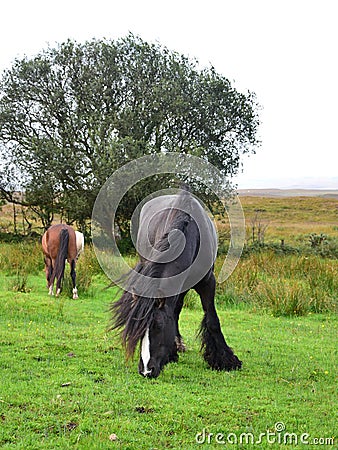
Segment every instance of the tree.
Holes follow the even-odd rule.
[[[34,209],[48,225],[54,213],[62,211],[70,222],[76,221],[83,227],[90,216],[92,207],[99,189],[112,172],[127,162],[145,154],[167,151],[190,153],[200,156],[216,166],[224,175],[231,177],[238,172],[241,154],[254,150],[258,143],[256,135],[259,123],[255,95],[249,92],[245,94],[238,92],[224,76],[217,73],[213,67],[199,70],[198,63],[157,44],[150,44],[131,34],[117,41],[94,40],[81,44],[70,40],[54,48],[48,48],[32,59],[15,60],[12,68],[4,72],[0,85],[0,148],[3,158],[0,185],[1,196],[9,200],[14,186],[20,186],[27,194],[23,200]],[[122,224],[128,211],[140,200],[135,193],[127,199],[118,219]],[[9,184],[7,177],[10,170],[12,174]]]

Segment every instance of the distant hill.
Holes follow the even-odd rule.
[[[338,198],[338,189],[327,190],[325,189],[272,189],[265,188],[263,189],[237,189],[239,196],[247,196],[270,197],[295,197],[300,196],[313,197],[334,198]]]
[[[299,178],[285,177],[281,177],[245,178],[243,174],[238,176],[237,183],[240,190],[262,190],[266,191],[275,190],[286,190],[297,191],[301,190],[312,191],[329,191],[330,193],[338,190],[338,177],[303,177]]]

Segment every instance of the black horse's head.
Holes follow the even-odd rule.
[[[154,308],[152,320],[147,328],[141,341],[139,368],[139,373],[145,377],[154,378],[158,377],[162,369],[168,362],[177,361],[178,357],[177,352],[176,339],[176,324],[174,319],[173,308],[163,300],[157,300]]]
[[[138,345],[140,342],[140,350],[139,373],[145,377],[152,378],[158,377],[164,365],[170,362],[178,360],[176,340],[177,330],[177,323],[174,318],[175,302],[175,298],[160,299],[156,298],[137,297],[126,290],[119,300],[111,305],[111,309],[113,313],[113,321],[111,329],[123,328],[121,334],[128,358],[133,356]]]

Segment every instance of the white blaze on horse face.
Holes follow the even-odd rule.
[[[143,363],[143,370],[142,374],[145,376],[151,373],[151,370],[148,370],[148,365],[150,358],[150,347],[149,332],[149,328],[147,328],[147,329],[141,343],[141,356]]]

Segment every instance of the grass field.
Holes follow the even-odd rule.
[[[250,240],[251,236],[252,222],[257,213],[263,225],[266,225],[265,242],[280,242],[283,238],[286,244],[298,246],[307,244],[309,239],[309,235],[313,233],[320,234],[322,233],[333,239],[338,239],[338,198],[308,197],[259,197],[241,196],[240,200],[244,210],[247,228],[248,239]]]
[[[196,333],[201,317],[200,309],[183,309],[181,327],[189,349],[176,364],[170,364],[156,381],[143,379],[137,374],[137,361],[126,364],[119,341],[104,331],[108,321],[107,306],[114,294],[112,290],[102,290],[105,284],[100,278],[95,279],[93,292],[75,301],[63,296],[58,300],[48,297],[42,275],[34,275],[29,278],[30,293],[8,292],[8,278],[1,278],[1,334],[0,445],[4,448],[33,449],[79,448],[88,449],[163,449],[218,448],[215,435],[222,432],[230,448],[251,448],[251,435],[256,443],[261,434],[269,432],[269,437],[263,436],[256,448],[270,448],[274,438],[274,448],[292,448],[277,441],[294,432],[298,439],[307,432],[309,443],[315,438],[330,439],[336,435],[337,414],[336,369],[336,354],[337,318],[332,314],[317,314],[299,318],[273,317],[269,314],[253,313],[247,308],[219,309],[222,326],[229,343],[243,361],[243,370],[233,373],[222,373],[211,371],[200,357]],[[285,432],[275,433],[275,423],[277,428],[285,426]],[[238,447],[230,443],[241,440],[245,443]],[[198,444],[195,437],[202,443],[204,430],[206,434],[205,444]]]
[[[157,380],[142,379],[137,372],[137,358],[127,364],[119,340],[106,330],[109,320],[108,305],[117,295],[115,288],[104,290],[109,282],[102,274],[91,248],[87,247],[78,264],[79,300],[73,300],[67,295],[68,283],[60,299],[48,297],[46,288],[40,244],[25,242],[0,244],[0,447],[23,449],[139,449],[254,448],[337,448],[337,330],[338,259],[323,256],[309,245],[309,233],[325,234],[334,248],[337,241],[337,199],[265,199],[246,197],[241,199],[246,216],[250,245],[250,220],[258,212],[267,224],[265,242],[274,243],[284,238],[285,242],[302,250],[295,252],[279,252],[273,247],[261,248],[245,253],[228,282],[218,286],[216,300],[223,331],[229,344],[243,362],[242,370],[230,373],[216,372],[209,369],[199,353],[199,340],[195,337],[203,314],[198,299],[194,294],[189,295],[181,317],[181,331],[189,348],[177,363],[168,365]],[[224,255],[220,255],[216,265],[218,271]]]

